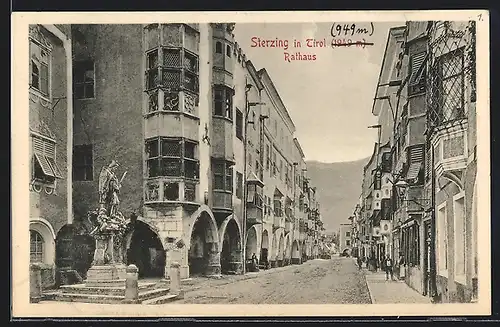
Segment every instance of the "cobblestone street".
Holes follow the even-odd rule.
[[[359,272],[352,259],[344,258],[334,258],[330,260],[319,259],[308,261],[301,265],[296,265],[278,268],[257,273],[250,273],[245,276],[225,276],[218,280],[202,278],[196,278],[189,281],[185,287],[185,299],[175,303],[202,304],[215,304],[224,303],[247,304],[360,304],[371,303],[363,272]]]

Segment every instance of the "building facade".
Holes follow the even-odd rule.
[[[49,265],[54,277],[55,266],[67,277],[84,278],[92,260],[95,242],[88,234],[87,213],[97,207],[100,169],[115,161],[119,164],[117,173],[121,176],[120,209],[133,226],[123,242],[126,263],[138,265],[140,277],[168,278],[168,268],[174,260],[181,264],[181,276],[230,274],[245,272],[245,262],[255,255],[260,263],[271,267],[304,262],[307,242],[311,253],[318,244],[320,220],[319,205],[307,184],[305,156],[295,135],[295,126],[266,69],[257,70],[238,45],[233,34],[234,24],[210,24],[88,25],[70,25],[33,29],[30,87],[30,125],[33,142],[32,224],[32,257]],[[308,228],[305,223],[311,220],[317,222]],[[39,42],[37,34],[47,38]]]
[[[42,274],[42,287],[47,288],[54,287],[56,279],[56,235],[63,226],[73,221],[72,206],[71,172],[72,150],[72,91],[71,74],[72,70],[71,49],[71,32],[66,26],[46,25],[29,25],[29,122],[30,144],[30,262],[40,267]]]
[[[453,22],[439,21],[427,24],[428,42],[427,70],[429,74],[426,81],[428,130],[428,156],[432,159],[430,163],[434,173],[434,188],[431,181],[425,186],[428,192],[435,190],[433,205],[435,224],[434,228],[435,232],[434,243],[435,256],[436,294],[442,302],[469,302],[477,299],[477,242],[476,175],[476,68],[475,26],[474,22]]]
[[[351,255],[352,251],[352,225],[349,223],[342,223],[344,224],[340,224],[339,233],[339,249],[340,253],[345,254],[343,253]]]
[[[385,216],[382,209],[382,219],[388,220],[388,247],[384,250],[396,259],[403,258],[404,264],[403,269],[406,283],[421,293],[441,302],[468,302],[477,298],[477,239],[476,232],[477,216],[475,204],[476,159],[475,94],[475,28],[472,22],[407,22],[405,26],[390,29],[372,112],[379,117],[379,138],[380,150],[387,146],[391,151],[383,153],[375,148],[381,158],[380,175],[389,192],[388,210]],[[368,182],[364,181],[363,190],[365,195]],[[382,199],[387,195],[382,190]],[[363,207],[367,211],[366,200]]]

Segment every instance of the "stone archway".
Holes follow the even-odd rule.
[[[304,241],[302,241],[300,247],[301,254],[301,258],[302,262],[306,262],[308,260],[307,255],[307,251],[306,242]]]
[[[259,263],[265,265],[263,266],[267,267],[269,263],[269,235],[268,231],[264,229],[262,233],[262,240],[260,258]]]
[[[278,267],[279,267],[283,266],[284,260],[285,242],[284,237],[282,233],[281,234],[280,232],[279,237],[277,252],[277,263]]]
[[[312,249],[312,254],[313,258],[316,258],[314,259],[318,258],[319,254],[319,247],[316,245],[314,245]]]
[[[219,249],[218,229],[214,218],[205,211],[202,211],[199,216],[195,219],[191,229],[188,256],[188,260],[190,275],[218,275],[221,271]]]
[[[288,233],[285,237],[285,239],[284,244],[285,242],[284,256],[283,263],[285,266],[290,264],[291,260],[291,233]]]
[[[257,255],[258,251],[257,245],[257,231],[254,225],[247,231],[246,242],[246,247],[245,252],[246,256],[245,260],[251,259],[254,254]]]
[[[225,226],[223,235],[222,240],[222,248],[220,256],[221,274],[237,274],[241,273],[242,269],[242,250],[241,237],[239,227],[234,218],[230,218]]]
[[[150,227],[149,225],[144,222],[137,220],[134,225],[134,229],[125,238],[126,242],[125,261],[126,265],[135,264],[139,270],[139,277],[144,278],[156,278],[164,276],[166,257],[166,253],[160,238]]]
[[[70,273],[66,274],[62,273],[64,271],[71,270],[75,270],[83,280],[86,278],[87,272],[92,263],[96,244],[93,237],[85,233],[81,233],[81,229],[74,224],[66,224],[58,231],[56,239],[56,247],[55,251],[56,257],[56,266],[59,271],[57,283],[68,284],[73,283],[73,279]]]
[[[34,244],[38,244],[35,251],[31,251],[36,247],[32,246],[30,248],[30,261],[35,262],[52,265],[55,263],[55,240],[56,236],[54,230],[51,225],[47,220],[40,218],[35,219],[31,219],[29,224],[30,236],[30,243]]]
[[[295,240],[292,244],[291,249],[291,263],[294,264],[300,264],[301,262],[301,256],[300,251],[299,244],[300,243]]]

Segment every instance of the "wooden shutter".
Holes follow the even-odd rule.
[[[409,85],[414,85],[419,83],[422,76],[423,76],[424,66],[423,68],[424,61],[426,57],[426,52],[423,52],[412,55],[411,59],[410,70],[410,74]]]

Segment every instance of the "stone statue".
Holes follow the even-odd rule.
[[[88,219],[94,227],[90,234],[91,235],[101,232],[121,232],[125,230],[127,223],[122,213],[118,209],[120,201],[118,196],[121,188],[121,184],[127,173],[126,171],[119,180],[116,175],[116,170],[119,165],[114,159],[108,166],[102,168],[99,177],[99,208],[88,213]]]
[[[125,172],[122,177],[119,181],[116,175],[116,170],[119,165],[114,159],[107,167],[103,167],[100,173],[99,178],[99,198],[100,208],[106,208],[110,216],[116,214],[120,201],[118,195],[120,191],[121,187],[121,183],[127,173]]]

